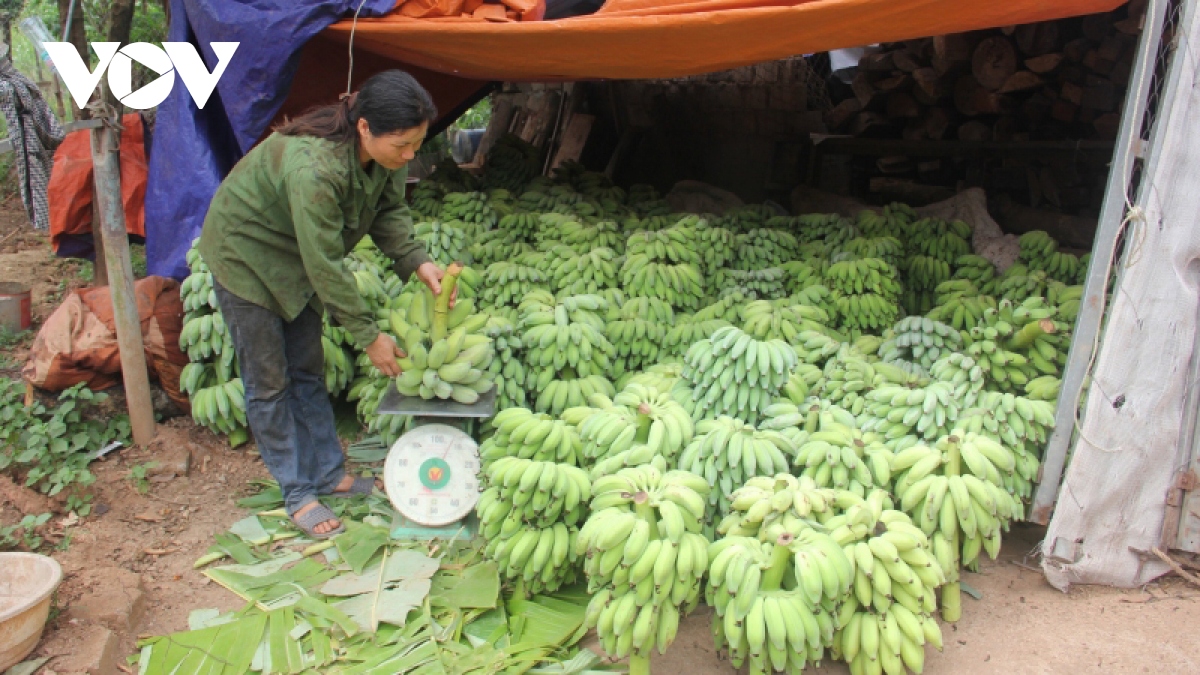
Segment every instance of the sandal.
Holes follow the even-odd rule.
[[[301,515],[291,517],[294,523],[298,527],[308,536],[317,540],[328,539],[346,531],[345,525],[326,505],[319,504]],[[335,519],[340,523],[338,527],[324,533],[315,532],[316,525]]]
[[[364,495],[371,495],[376,487],[375,483],[377,479],[372,477],[358,477],[353,480],[351,487],[345,491],[338,491],[332,492],[325,496],[337,498],[347,498]]]

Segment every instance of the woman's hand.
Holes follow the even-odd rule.
[[[429,287],[435,297],[439,295],[441,291],[441,281],[445,273],[445,271],[432,262],[426,262],[417,268],[416,273],[419,280]],[[450,297],[449,306],[452,308],[455,304],[458,290],[456,286]]]
[[[390,336],[381,332],[370,346],[366,347],[365,352],[375,367],[384,375],[390,377],[395,377],[401,374],[401,369],[396,359],[405,357],[406,353],[400,348]]]

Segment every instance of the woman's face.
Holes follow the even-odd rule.
[[[368,157],[389,170],[398,170],[414,159],[424,140],[428,129],[428,123],[423,123],[417,127],[376,136],[371,133],[365,119],[359,119],[357,123],[359,132],[361,147]]]

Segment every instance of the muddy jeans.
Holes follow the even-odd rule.
[[[333,409],[325,386],[322,341],[322,317],[309,306],[291,323],[271,311],[232,294],[214,281],[217,300],[232,337],[245,390],[247,420],[263,461],[282,489],[287,513],[292,514],[321,495],[331,493],[344,476],[344,458],[336,430]]]

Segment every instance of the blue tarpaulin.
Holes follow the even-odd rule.
[[[332,23],[359,10],[359,17],[380,16],[395,7],[395,0],[260,0],[241,2],[230,0],[172,0],[169,40],[190,42],[197,46],[211,71],[218,61],[209,46],[211,42],[240,42],[239,46],[205,108],[200,111],[179,81],[157,111],[145,203],[148,269],[151,274],[181,279],[188,273],[184,256],[200,230],[211,198],[224,176],[266,131],[287,98],[305,44]]]

